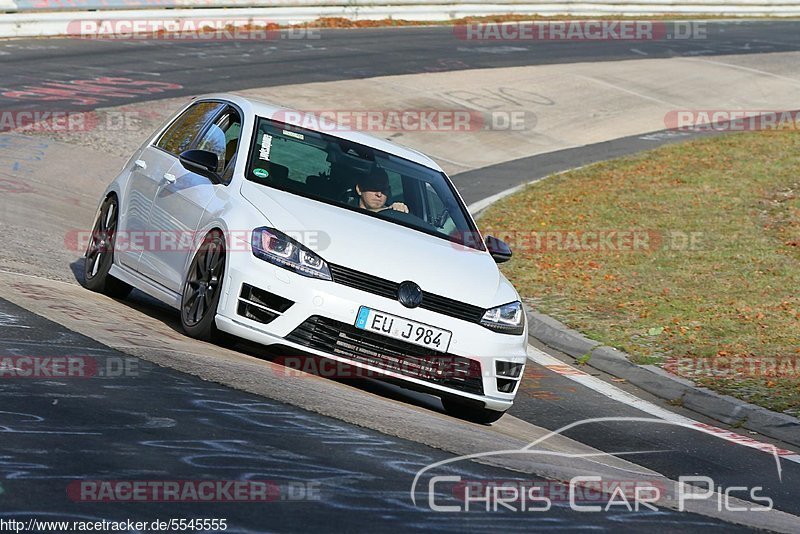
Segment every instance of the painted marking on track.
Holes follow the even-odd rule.
[[[0,325],[4,328],[13,328],[28,329],[31,327],[24,324],[20,324],[20,319],[15,315],[3,312],[0,312]]]
[[[478,54],[506,54],[520,52],[527,52],[528,48],[524,47],[506,46],[485,46],[481,47],[458,47],[457,51]]]
[[[687,427],[694,428],[702,432],[735,444],[759,450],[771,454],[776,454],[782,458],[800,464],[800,454],[790,450],[778,448],[774,445],[758,441],[734,432],[699,422],[687,417],[672,412],[577,369],[530,345],[528,345],[528,358],[532,361],[565,377],[599,393],[611,399],[633,407],[655,417]],[[567,372],[566,368],[573,369]]]
[[[672,139],[677,138],[684,138],[689,137],[691,133],[683,131],[666,130],[666,131],[657,132],[637,137],[641,140],[652,141],[658,141],[658,142]]]
[[[549,365],[545,365],[544,367],[558,374],[565,376],[578,376],[587,375],[587,373],[570,366],[566,364],[553,364]]]

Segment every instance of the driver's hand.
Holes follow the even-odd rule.
[[[407,205],[401,202],[396,202],[396,203],[391,204],[390,209],[397,211],[399,211],[405,213],[409,213],[409,209],[408,209]]]

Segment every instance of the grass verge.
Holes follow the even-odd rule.
[[[712,389],[776,410],[800,416],[800,131],[784,130],[727,135],[676,145],[558,175],[531,186],[491,207],[480,220],[482,230],[508,240],[516,257],[502,269],[530,305],[595,339],[629,353],[637,363],[656,363]]]

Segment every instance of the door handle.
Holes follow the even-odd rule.
[[[147,164],[144,160],[140,159],[136,160],[134,164],[134,168],[139,169],[146,170],[147,168]]]
[[[176,175],[169,173],[165,173],[163,177],[166,182],[171,183],[169,184],[175,183],[176,179]]]

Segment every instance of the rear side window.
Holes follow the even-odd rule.
[[[201,102],[191,106],[174,121],[167,129],[156,144],[157,147],[177,156],[184,151],[188,150],[206,123],[216,115],[223,108],[224,104],[213,102]]]

